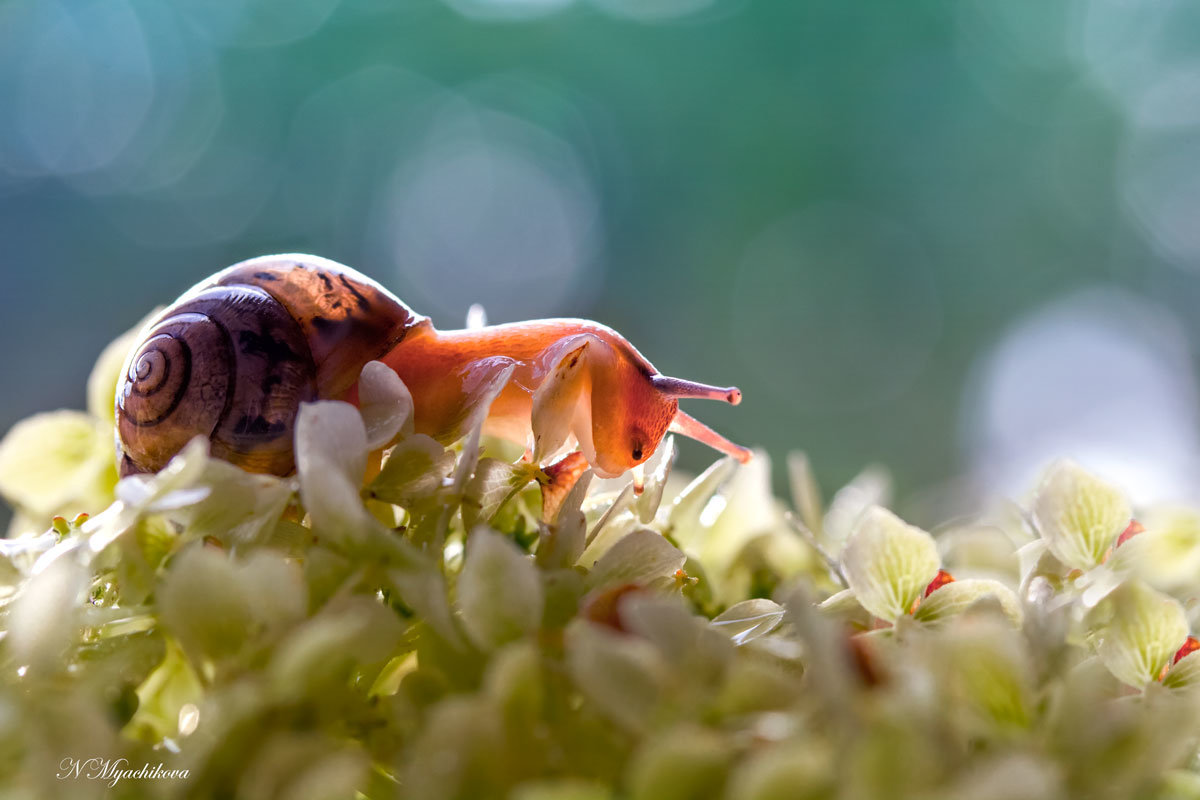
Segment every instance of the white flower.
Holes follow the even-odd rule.
[[[1188,626],[1184,610],[1178,601],[1151,588],[1140,580],[1130,580],[1110,594],[1113,616],[1100,631],[1099,657],[1111,673],[1124,683],[1140,688],[1157,679],[1188,636]]]
[[[1053,465],[1038,489],[1033,505],[1034,521],[1052,553],[1067,567],[1086,571],[1102,563],[1108,550],[1130,522],[1131,512],[1128,501],[1120,490],[1100,480],[1072,461],[1062,459]]]
[[[941,586],[924,598],[914,614],[915,619],[925,622],[935,622],[963,611],[984,598],[991,597],[995,599],[1006,616],[1016,625],[1020,625],[1023,615],[1019,602],[1013,591],[999,581],[987,579],[965,579],[951,582]]]
[[[858,600],[872,615],[888,621],[894,621],[908,612],[937,574],[940,566],[940,560],[935,542],[927,532],[905,523],[888,510],[878,506],[870,506],[859,518],[852,530],[842,555],[843,571]]]

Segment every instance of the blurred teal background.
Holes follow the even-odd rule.
[[[593,317],[623,331],[664,373],[744,388],[741,408],[695,403],[688,410],[741,443],[764,445],[776,459],[803,447],[829,490],[872,461],[893,467],[902,509],[926,524],[987,492],[1020,492],[1050,455],[1072,455],[1129,486],[1140,500],[1195,496],[1199,434],[1195,375],[1200,279],[1200,5],[1184,0],[882,2],[710,0],[8,0],[0,5],[0,261],[3,271],[0,430],[41,409],[84,406],[84,378],[103,344],[207,274],[248,256],[281,251],[315,252],[365,270],[443,327],[459,327],[471,302],[483,303],[491,321],[562,315]],[[713,454],[687,443],[682,464],[701,469]]]

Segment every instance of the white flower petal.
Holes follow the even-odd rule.
[[[851,533],[842,554],[843,571],[859,602],[875,616],[892,622],[907,613],[938,572],[940,561],[935,541],[927,532],[905,523],[889,511],[879,506],[871,506],[860,516]]]
[[[1200,685],[1200,658],[1194,653],[1189,653],[1172,665],[1163,681],[1163,685],[1175,689],[1193,688]]]
[[[1145,531],[1129,539],[1114,551],[1114,560],[1128,558],[1135,561],[1139,575],[1158,588],[1166,590],[1184,589],[1194,593],[1200,588],[1200,511],[1189,508],[1163,508],[1153,510],[1140,520],[1145,524]]]
[[[361,499],[360,492],[366,467],[367,441],[362,418],[353,406],[338,400],[301,404],[296,425],[296,457],[302,502],[312,519],[314,530],[335,537],[360,538],[373,522]]]
[[[890,502],[892,491],[892,481],[890,473],[881,466],[870,466],[863,470],[835,494],[830,503],[822,524],[823,538],[821,543],[835,556],[841,552],[861,515],[872,506],[885,506]]]
[[[940,587],[923,599],[913,617],[924,622],[937,622],[964,611],[985,597],[994,597],[1005,614],[1017,625],[1021,623],[1023,615],[1019,602],[1013,591],[999,581],[987,579],[965,579],[952,582]]]
[[[1178,601],[1151,588],[1140,580],[1132,580],[1117,588],[1110,596],[1113,607],[1113,617],[1100,633],[1099,656],[1110,672],[1124,683],[1140,688],[1152,681],[1156,680],[1188,635],[1188,626],[1184,610]]]
[[[410,391],[396,372],[381,362],[373,361],[366,364],[361,373],[358,386],[359,410],[366,429],[368,450],[376,450],[388,446],[399,433],[410,434],[414,431],[413,399]]]
[[[657,450],[644,465],[647,474],[647,478],[641,495],[636,498],[635,510],[640,522],[646,524],[653,522],[660,505],[665,487],[677,454],[674,436],[668,436],[659,446]]]
[[[458,582],[458,603],[462,616],[463,627],[474,644],[486,652],[537,629],[541,623],[543,608],[543,591],[538,572],[532,561],[510,540],[486,528],[476,528],[468,542],[464,566]]]
[[[8,641],[19,665],[27,665],[35,671],[49,671],[61,666],[63,657],[79,635],[79,612],[85,596],[88,574],[86,569],[79,559],[72,557],[61,557],[53,560],[42,570],[33,575],[16,597],[8,620]]]
[[[639,529],[628,534],[611,547],[590,569],[587,581],[589,589],[630,583],[647,584],[656,579],[671,575],[683,566],[686,560],[685,554],[673,546],[659,532],[649,529]]]
[[[1087,571],[1102,562],[1106,553],[1131,520],[1129,501],[1120,490],[1094,476],[1072,461],[1062,460],[1053,465],[1038,489],[1032,509],[1035,522],[1052,553],[1066,566]]]
[[[757,598],[743,601],[732,606],[712,620],[711,625],[718,630],[729,635],[735,644],[741,645],[771,632],[782,622],[785,612],[783,607],[766,598]]]
[[[32,516],[48,519],[52,514],[84,510],[94,513],[109,503],[112,485],[115,480],[115,454],[111,430],[90,415],[76,411],[56,411],[36,415],[18,422],[0,441],[0,495]]]

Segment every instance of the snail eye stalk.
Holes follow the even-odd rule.
[[[695,398],[722,401],[736,406],[741,402],[742,392],[736,387],[718,387],[660,375],[656,375],[651,378],[652,384],[665,395],[677,398]]]
[[[669,430],[700,442],[736,459],[744,465],[752,459],[752,451],[734,443],[719,434],[707,426],[682,411],[677,411]]]

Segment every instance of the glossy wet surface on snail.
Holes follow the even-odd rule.
[[[355,382],[363,365],[391,350],[420,319],[375,282],[332,262],[308,257],[258,259],[229,268],[187,293],[149,326],[142,344],[131,354],[117,390],[116,403],[122,473],[157,471],[197,433],[210,436],[213,454],[256,472],[287,474],[294,470],[292,443],[294,421],[301,402],[339,396]]]
[[[741,392],[664,377],[617,332],[591,321],[568,319],[542,320],[443,333],[374,281],[343,265],[311,255],[261,257],[232,266],[190,290],[149,324],[128,358],[116,393],[117,441],[122,474],[159,470],[195,435],[209,436],[212,454],[251,471],[286,475],[294,471],[293,434],[300,403],[321,399],[357,400],[356,383],[364,364],[379,359],[396,371],[413,395],[416,430],[448,444],[458,437],[473,382],[498,364],[513,365],[513,375],[490,409],[484,431],[527,445],[536,457],[545,460],[577,446],[599,475],[615,476],[650,457],[668,430],[679,431],[745,461],[750,452],[724,439],[678,409],[679,397],[703,397],[737,404]]]

